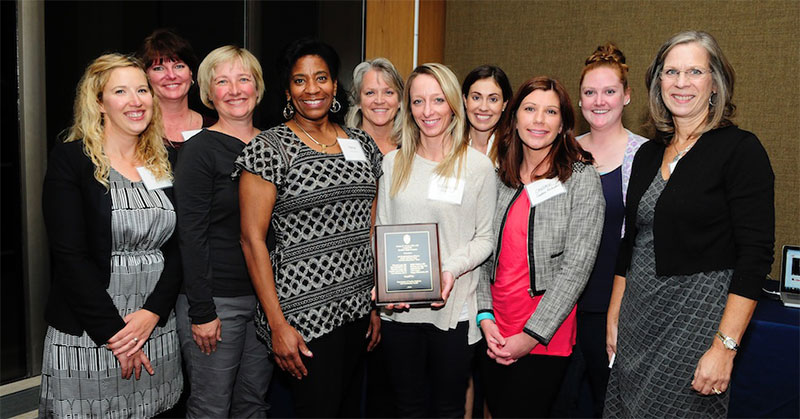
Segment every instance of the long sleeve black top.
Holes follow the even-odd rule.
[[[182,292],[186,294],[190,305],[189,312],[193,324],[207,323],[217,317],[213,297],[234,297],[254,294],[240,243],[240,220],[238,182],[231,179],[230,175],[234,168],[233,163],[246,144],[234,137],[211,130],[203,130],[181,147],[175,172],[175,188],[178,228],[184,276]]]

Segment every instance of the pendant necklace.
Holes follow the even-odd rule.
[[[679,160],[695,145],[697,140],[694,140],[693,142],[681,151],[678,151],[677,147],[676,147],[675,143],[672,144],[677,154],[676,155],[668,166],[670,175],[672,174]]]
[[[321,147],[321,151],[323,154],[327,154],[326,150],[328,147],[332,147],[336,145],[338,141],[339,140],[335,140],[333,143],[329,144],[324,144],[318,141],[307,132],[300,124],[295,121],[296,126],[298,126],[303,133],[313,142],[317,145]]]

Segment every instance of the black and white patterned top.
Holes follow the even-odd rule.
[[[277,196],[271,221],[276,237],[276,250],[270,253],[278,298],[285,317],[307,342],[323,335],[342,325],[368,315],[370,308],[370,290],[373,284],[373,262],[370,237],[372,203],[376,195],[378,178],[382,175],[382,155],[372,139],[362,130],[343,128],[349,137],[360,143],[368,161],[347,161],[342,154],[324,154],[307,147],[284,123],[258,134],[245,148],[235,162],[234,179],[244,170],[260,176],[277,187]],[[271,349],[270,331],[263,311],[260,306],[256,318],[257,333]]]

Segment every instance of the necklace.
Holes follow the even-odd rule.
[[[672,144],[677,154],[673,159],[671,163],[668,164],[670,174],[672,174],[678,162],[695,144],[697,140],[695,140],[680,152],[674,142]]]
[[[300,124],[295,121],[296,126],[299,127],[302,132],[313,142],[317,145],[321,147],[321,152],[326,155],[326,150],[328,147],[332,147],[336,145],[338,141],[339,140],[335,140],[333,143],[329,144],[324,144],[318,141],[307,132]]]

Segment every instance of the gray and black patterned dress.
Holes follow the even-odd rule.
[[[255,174],[277,186],[277,197],[270,222],[276,234],[276,249],[270,253],[277,293],[285,318],[307,342],[320,337],[338,327],[366,316],[371,308],[370,290],[373,283],[373,262],[370,237],[372,204],[376,194],[378,180],[382,173],[382,155],[373,141],[362,130],[343,128],[350,138],[359,141],[367,161],[346,161],[342,154],[323,154],[308,147],[284,123],[259,134],[247,145],[235,163],[234,178],[244,170]],[[255,320],[257,332],[271,350],[271,334],[263,310],[259,307]]]
[[[80,336],[72,336],[49,326],[44,344],[41,393],[39,414],[43,417],[82,418],[132,418],[151,417],[172,407],[180,396],[183,384],[179,343],[175,327],[175,317],[173,311],[164,327],[156,326],[143,349],[156,373],[152,376],[142,369],[141,379],[122,380],[118,361],[109,350],[97,346],[85,332]],[[162,190],[148,191],[142,182],[131,182],[111,168],[109,179],[112,205],[111,224],[112,239],[111,276],[107,291],[122,317],[141,308],[159,280],[164,266],[164,257],[160,248],[170,237],[175,227],[175,212],[172,204]]]
[[[642,418],[647,417],[676,417],[723,418],[727,416],[729,394],[706,396],[699,395],[691,387],[695,369],[701,356],[709,349],[722,316],[733,271],[727,270],[697,273],[689,275],[656,276],[653,228],[656,202],[667,184],[659,170],[639,203],[636,223],[638,231],[633,249],[631,265],[626,281],[626,287],[620,311],[616,360],[611,372],[607,390],[604,417]]]

